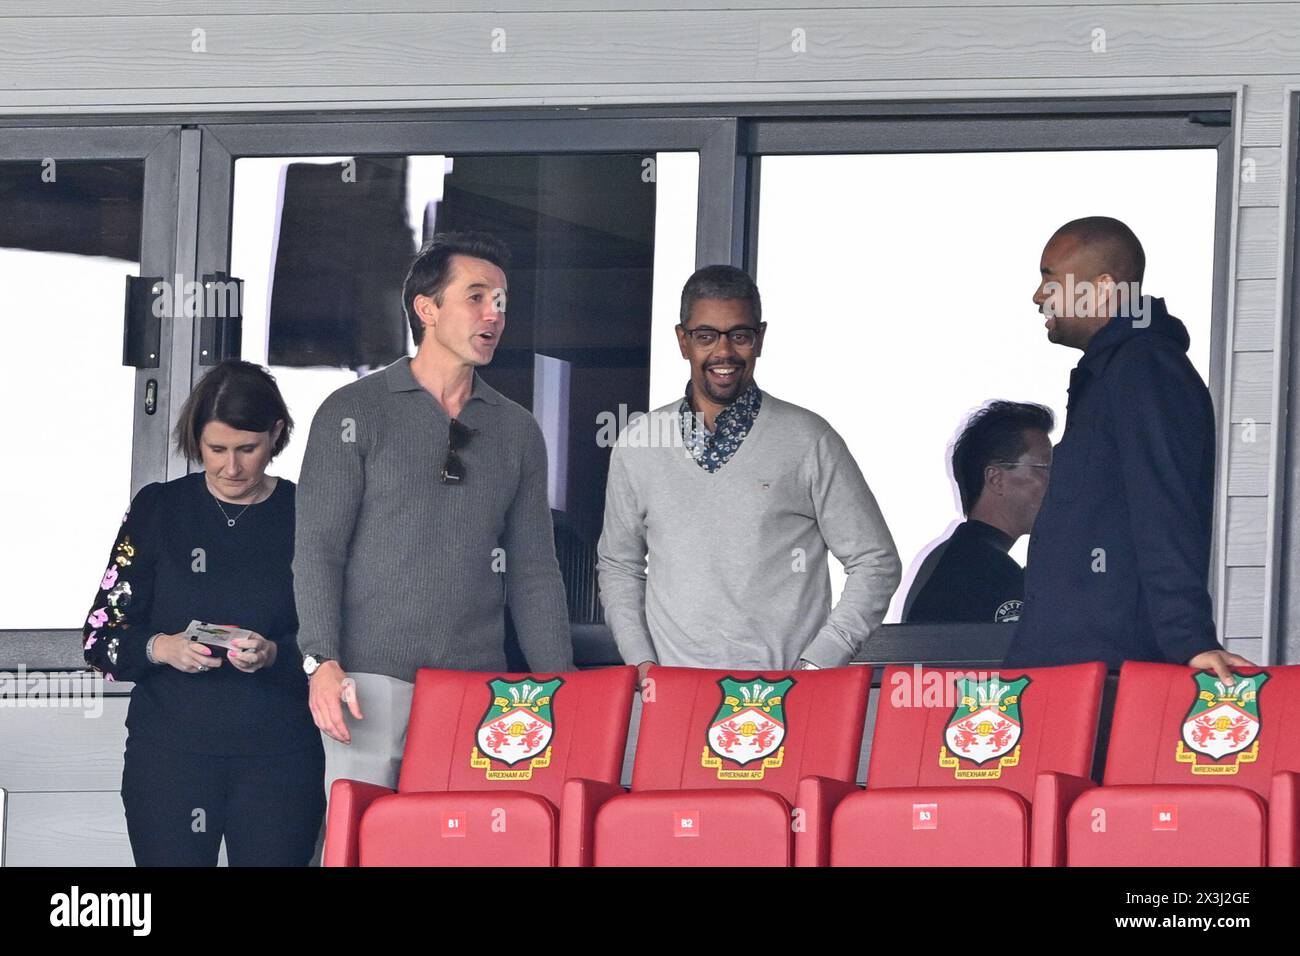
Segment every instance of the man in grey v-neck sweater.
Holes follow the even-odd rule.
[[[678,336],[683,356],[692,362],[692,377],[686,400],[661,407],[628,425],[612,450],[603,531],[598,548],[600,592],[606,618],[626,663],[766,670],[844,665],[881,621],[900,579],[901,567],[890,532],[858,466],[840,436],[819,415],[756,389],[752,372],[762,347],[761,307],[752,280],[739,269],[715,266],[699,270],[685,286]],[[835,554],[849,575],[839,602],[832,608],[827,554]]]

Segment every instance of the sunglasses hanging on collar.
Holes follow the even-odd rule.
[[[462,484],[466,477],[466,469],[464,463],[457,453],[465,447],[476,432],[454,418],[450,420],[448,453],[440,475],[440,481],[445,484]]]

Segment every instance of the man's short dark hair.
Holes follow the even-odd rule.
[[[414,343],[418,346],[423,339],[424,327],[414,309],[414,297],[421,295],[432,297],[441,308],[443,294],[451,278],[451,256],[460,255],[486,260],[504,271],[508,270],[510,259],[509,251],[502,241],[490,234],[481,232],[463,232],[459,233],[438,233],[424,245],[412,263],[403,284],[403,305],[411,330]]]
[[[968,516],[984,489],[984,470],[990,463],[1015,461],[1028,450],[1026,430],[1039,430],[1049,435],[1054,426],[1054,415],[1049,408],[1036,404],[994,400],[975,412],[968,420],[953,447],[952,458],[953,474],[958,486],[963,512]]]
[[[1068,236],[1088,247],[1099,263],[1098,274],[1110,274],[1117,282],[1141,284],[1145,269],[1145,255],[1142,245],[1131,228],[1119,219],[1103,216],[1093,216],[1073,220],[1060,227],[1052,239]]]
[[[683,326],[687,326],[694,303],[703,299],[741,299],[748,303],[753,321],[756,325],[761,322],[761,300],[757,286],[752,277],[742,269],[728,265],[710,265],[697,270],[684,285],[681,298],[680,321]]]
[[[202,462],[201,434],[208,422],[217,421],[239,431],[271,432],[278,420],[285,423],[272,449],[272,457],[278,455],[288,443],[293,426],[293,421],[273,376],[261,366],[242,360],[228,359],[214,366],[197,384],[182,407],[173,437],[177,451],[191,462]]]

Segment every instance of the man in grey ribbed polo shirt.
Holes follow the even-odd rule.
[[[881,622],[902,571],[892,537],[859,468],[839,435],[820,416],[759,390],[752,379],[765,332],[757,286],[745,272],[730,266],[709,266],[694,274],[683,289],[678,342],[692,369],[686,399],[657,409],[624,430],[612,452],[598,566],[602,604],[623,658],[646,672],[651,664],[761,670],[837,666],[850,661],[858,647]],[[839,601],[832,607],[827,553],[841,560],[849,577]]]
[[[473,370],[491,361],[505,325],[506,250],[497,240],[482,234],[436,235],[411,265],[402,294],[418,354],[337,390],[322,404],[313,421],[298,486],[294,570],[300,646],[310,678],[310,707],[326,743],[326,788],[339,776],[396,786],[415,672],[421,667],[504,671],[504,608],[510,605],[523,652],[536,673],[573,669],[567,604],[553,542],[544,439],[532,415],[488,386]]]

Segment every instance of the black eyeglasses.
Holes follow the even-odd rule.
[[[722,334],[726,334],[733,346],[737,348],[746,349],[753,347],[760,332],[760,328],[741,326],[731,328],[724,333],[719,330],[706,326],[694,329],[689,329],[684,326],[679,325],[685,335],[690,338],[696,347],[703,348],[711,348],[718,342]]]
[[[1013,468],[1019,466],[1023,466],[1048,472],[1051,470],[1051,463],[1046,463],[1019,461],[1007,461],[999,460],[994,463],[1002,465],[1008,468]]]
[[[476,432],[454,418],[450,420],[449,437],[449,450],[440,475],[441,482],[445,484],[458,484],[464,481],[466,476],[466,469],[464,464],[457,453],[465,447]]]

